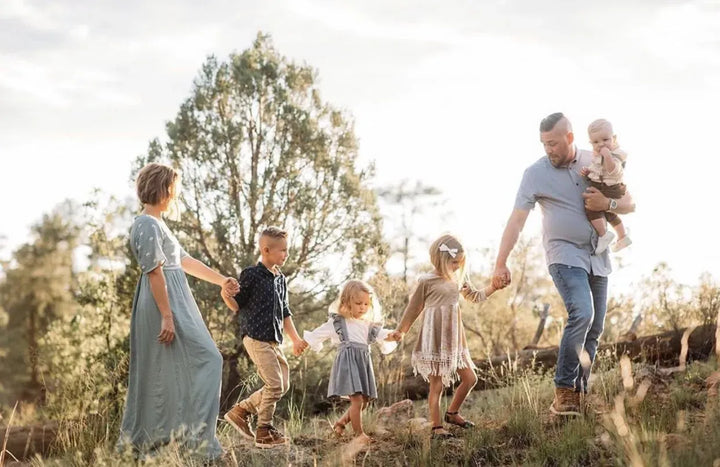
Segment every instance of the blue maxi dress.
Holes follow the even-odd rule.
[[[130,360],[127,399],[117,447],[123,451],[128,444],[142,457],[173,440],[208,459],[214,459],[222,456],[222,449],[215,435],[219,406],[222,365],[222,358],[203,320],[190,289],[180,262],[187,254],[163,221],[148,215],[140,215],[135,220],[130,232],[131,249],[142,270],[133,301],[130,335]],[[161,325],[161,316],[151,291],[147,274],[157,267],[163,267],[175,328],[175,337],[171,344],[160,343],[157,338]]]

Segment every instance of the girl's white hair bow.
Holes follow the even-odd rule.
[[[442,252],[447,252],[451,257],[455,258],[458,252],[458,248],[450,248],[444,243],[443,243],[439,246],[439,250]]]

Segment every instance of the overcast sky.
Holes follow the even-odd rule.
[[[448,200],[445,224],[420,226],[426,235],[447,228],[461,235],[469,249],[496,248],[524,168],[543,155],[537,128],[542,116],[561,110],[573,121],[579,147],[589,147],[585,128],[593,118],[609,118],[629,156],[626,182],[638,203],[638,213],[624,217],[635,244],[621,256],[626,267],[614,274],[611,287],[624,291],[662,259],[669,263],[679,280],[693,284],[704,270],[720,278],[720,255],[715,204],[720,168],[714,134],[718,132],[720,97],[720,6],[717,1],[452,1],[432,2],[358,1],[354,2],[284,1],[44,1],[1,0],[0,15],[0,234],[7,236],[1,258],[26,239],[29,226],[64,198],[87,199],[93,186],[121,196],[133,194],[128,178],[132,159],[144,152],[150,139],[163,135],[165,122],[173,118],[207,54],[221,57],[248,48],[259,30],[271,34],[279,51],[296,61],[308,63],[318,70],[323,98],[353,115],[363,162],[375,161],[379,186],[410,177],[441,188]],[[527,234],[539,234],[539,209],[526,226]]]

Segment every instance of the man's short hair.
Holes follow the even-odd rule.
[[[281,238],[286,239],[288,235],[287,231],[284,230],[278,227],[271,226],[264,229],[261,234],[259,238],[268,237],[275,239],[279,239]]]
[[[561,112],[557,112],[552,114],[551,114],[546,117],[541,121],[540,126],[540,132],[547,132],[553,130],[559,121],[565,118],[564,114]]]

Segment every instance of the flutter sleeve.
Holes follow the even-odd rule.
[[[334,343],[338,343],[339,339],[334,327],[332,318],[331,318],[313,331],[309,331],[305,330],[303,333],[303,338],[309,345],[313,351],[318,352],[322,350],[324,341],[329,339]]]
[[[131,240],[133,242],[137,260],[143,274],[147,274],[166,262],[166,257],[162,249],[162,233],[157,221],[146,216],[138,220],[133,232]]]

